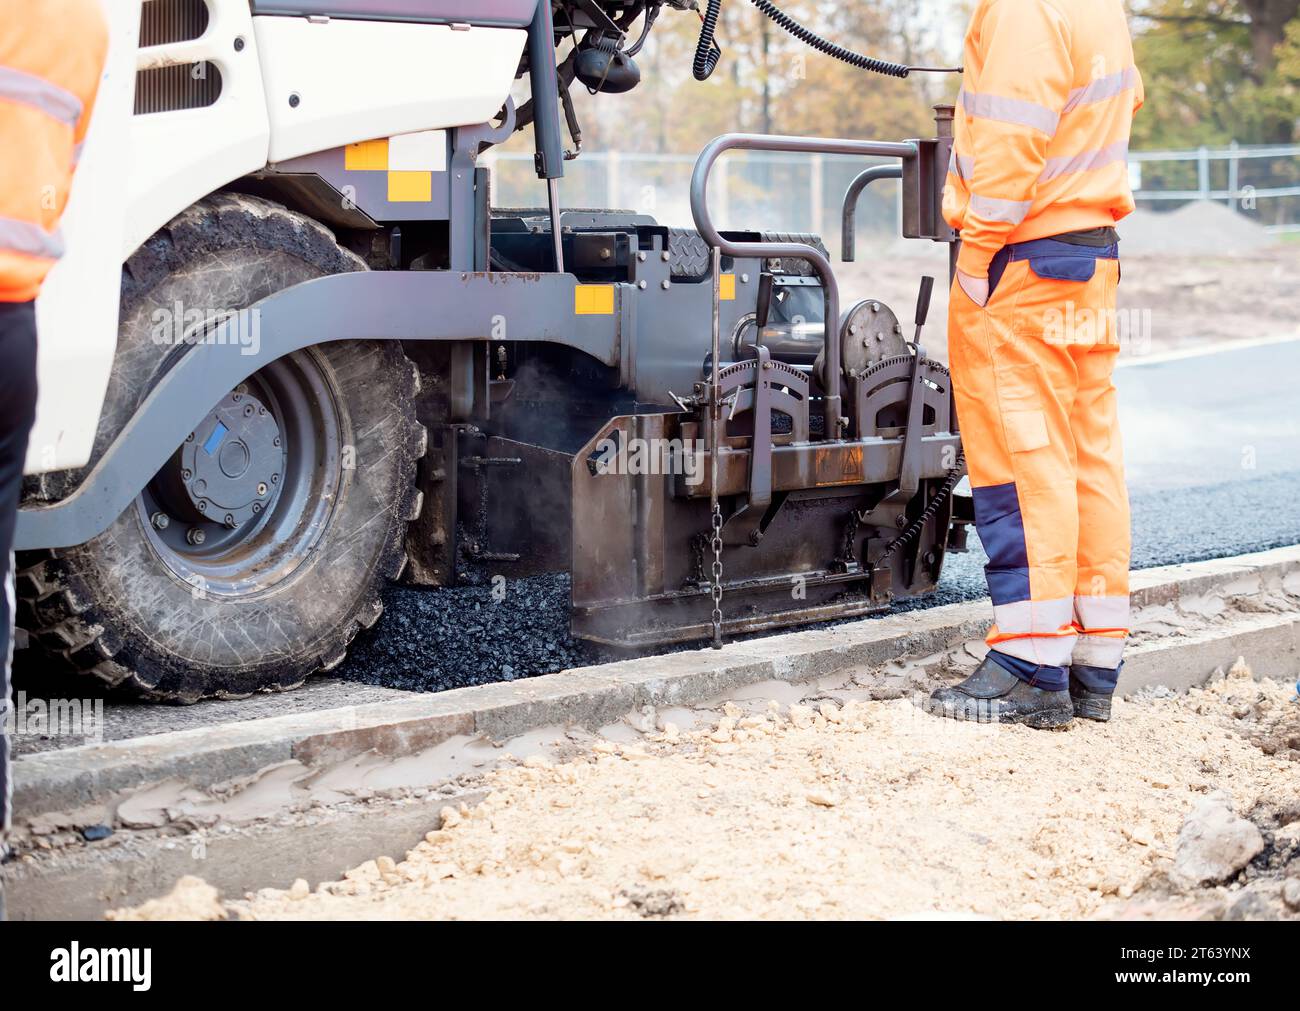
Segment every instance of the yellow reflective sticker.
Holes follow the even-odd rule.
[[[612,315],[614,311],[614,285],[583,285],[575,285],[575,314],[582,315]]]
[[[425,171],[389,171],[388,176],[388,202],[429,202],[432,198],[432,173]]]
[[[719,280],[719,297],[721,301],[727,301],[734,300],[736,296],[736,282],[735,275],[724,273]]]
[[[387,171],[389,140],[385,138],[347,145],[345,149],[345,171]]]

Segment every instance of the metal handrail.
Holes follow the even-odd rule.
[[[854,262],[856,235],[855,219],[859,198],[862,192],[870,183],[882,179],[902,179],[902,165],[878,165],[866,169],[855,178],[847,190],[842,211],[841,260],[845,262]]]
[[[751,150],[781,152],[838,154],[906,159],[917,158],[918,147],[912,142],[883,142],[751,134],[726,134],[716,138],[707,145],[696,160],[690,187],[691,210],[697,230],[706,243],[728,256],[738,257],[803,259],[810,264],[822,282],[825,306],[824,351],[826,386],[826,437],[839,439],[843,421],[839,383],[841,366],[838,328],[839,312],[839,291],[829,258],[815,247],[801,243],[746,242],[725,239],[713,224],[707,205],[707,186],[710,173],[719,157],[729,150]]]

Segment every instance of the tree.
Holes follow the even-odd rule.
[[[612,149],[681,153],[696,151],[718,133],[737,130],[771,133],[869,137],[926,135],[932,132],[931,103],[953,97],[957,81],[918,74],[903,82],[859,70],[817,52],[787,34],[747,2],[724,3],[718,37],[724,57],[709,82],[694,81],[690,68],[700,23],[698,18],[665,8],[642,55],[643,83],[628,96],[576,96],[591,150]],[[922,0],[863,0],[850,4],[808,0],[783,0],[781,7],[805,25],[844,46],[886,59],[908,62],[933,60],[935,44]]]
[[[1297,117],[1300,113],[1300,66],[1292,54],[1298,45],[1294,27],[1300,14],[1300,0],[1150,0],[1134,3],[1135,47],[1148,92],[1148,104],[1134,126],[1135,140],[1145,146],[1172,147],[1236,140],[1245,143],[1288,143],[1295,139]]]

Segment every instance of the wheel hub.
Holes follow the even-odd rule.
[[[311,555],[337,500],[343,473],[344,432],[334,388],[318,354],[304,351],[270,363],[221,400],[189,434],[136,501],[145,536],[164,564],[180,579],[211,595],[251,598],[264,593],[292,575]]]
[[[187,438],[178,453],[180,498],[175,503],[190,519],[212,521],[234,531],[256,517],[273,502],[285,468],[286,448],[281,430],[273,413],[256,397],[248,393],[230,393]]]

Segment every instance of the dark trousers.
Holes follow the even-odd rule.
[[[10,675],[13,647],[14,596],[13,539],[25,458],[36,405],[36,328],[34,303],[0,303],[0,589],[0,712],[7,716],[10,705]],[[0,720],[0,841],[10,825],[12,787],[9,764],[9,744],[3,729],[7,720]]]

